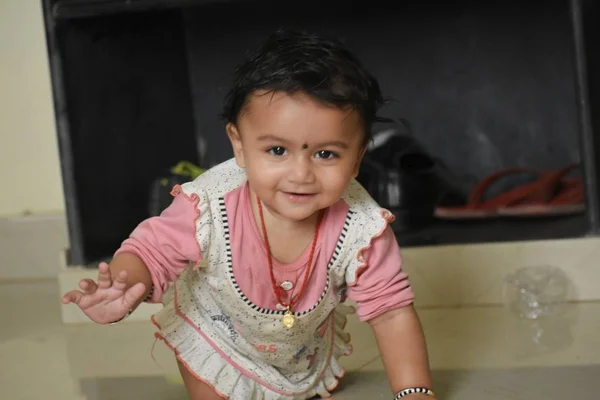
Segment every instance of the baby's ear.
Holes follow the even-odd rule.
[[[230,122],[226,126],[226,131],[232,146],[235,158],[237,163],[241,168],[245,168],[245,162],[243,152],[243,147],[242,140],[236,125]]]

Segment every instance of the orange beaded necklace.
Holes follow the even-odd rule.
[[[289,330],[296,324],[297,319],[292,310],[294,306],[298,304],[304,294],[308,282],[311,274],[313,259],[322,219],[322,212],[319,212],[318,220],[315,229],[314,237],[311,246],[308,262],[304,274],[301,288],[295,297],[293,297],[287,305],[283,299],[284,289],[277,285],[275,277],[271,251],[265,224],[262,204],[259,198],[257,197],[258,208],[265,247],[272,286],[275,295],[280,304],[287,310],[281,320],[283,325]]]

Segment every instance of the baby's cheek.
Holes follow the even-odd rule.
[[[343,175],[341,176],[338,175],[333,177],[327,179],[327,178],[322,181],[323,186],[332,199],[334,198],[338,199],[342,196],[349,184],[353,178],[350,176]]]

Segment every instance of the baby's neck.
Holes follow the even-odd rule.
[[[320,212],[315,213],[309,217],[303,220],[293,220],[279,216],[275,213],[273,213],[265,207],[264,212],[265,223],[267,227],[268,233],[270,236],[275,235],[279,235],[289,237],[293,237],[297,235],[302,235],[307,232],[314,232]],[[258,212],[255,208],[254,213],[259,228],[261,223]]]
[[[293,263],[303,254],[313,241],[318,217],[317,213],[309,219],[302,221],[278,220],[274,218],[270,221],[265,221],[272,257],[280,263],[285,265]],[[256,224],[260,224],[259,220]]]

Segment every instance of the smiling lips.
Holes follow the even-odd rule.
[[[296,203],[300,203],[307,202],[313,199],[316,195],[317,194],[311,193],[301,193],[287,192],[283,192],[285,195],[291,202]]]

